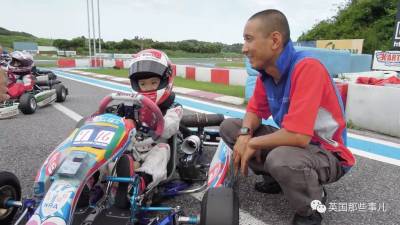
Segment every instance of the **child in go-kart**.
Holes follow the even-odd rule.
[[[132,176],[134,172],[140,176],[142,190],[154,187],[167,178],[167,166],[170,156],[170,146],[166,141],[179,131],[179,125],[183,114],[183,110],[182,106],[174,102],[175,95],[172,91],[174,76],[173,78],[171,64],[167,56],[164,52],[153,49],[148,49],[140,52],[134,56],[129,71],[130,82],[133,90],[143,95],[148,97],[158,105],[164,116],[164,130],[162,135],[158,141],[154,142],[151,137],[146,138],[136,143],[134,147],[138,153],[134,156],[126,154],[122,156],[116,166],[117,176],[123,177]],[[128,183],[119,183],[115,197],[115,205],[120,208],[125,208],[129,207],[128,192]],[[121,116],[130,118],[129,114],[133,111],[129,107],[119,104],[117,112]],[[140,167],[136,169],[132,168],[135,162],[141,162]],[[142,114],[140,120],[146,121],[147,114]]]
[[[34,64],[32,56],[28,53],[17,51],[10,53],[11,61],[9,65],[7,73],[8,77],[8,94],[11,99],[15,99],[20,97],[24,93],[33,89],[34,84],[34,80],[31,73],[32,68]]]

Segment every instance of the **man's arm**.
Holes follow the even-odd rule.
[[[267,150],[275,148],[281,146],[292,146],[296,147],[305,148],[309,143],[312,137],[307,135],[302,134],[289,131],[284,128],[283,128],[273,133],[257,137],[252,138],[248,143],[250,147],[255,149],[256,150],[263,150],[267,149]]]
[[[258,117],[255,113],[248,111],[245,115],[243,120],[242,127],[247,127],[254,131],[260,126],[261,122],[261,118]]]

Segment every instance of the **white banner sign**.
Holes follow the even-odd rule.
[[[374,70],[383,70],[396,71],[400,71],[400,51],[375,51],[374,56],[372,68]]]
[[[114,58],[129,59],[133,58],[132,57],[132,54],[114,54]]]

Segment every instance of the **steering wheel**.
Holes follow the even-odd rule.
[[[136,123],[142,123],[136,125],[149,127],[152,131],[151,136],[153,140],[157,140],[161,136],[164,129],[164,118],[161,111],[157,105],[149,98],[145,96],[138,94],[133,95],[129,95],[121,93],[113,93],[108,95],[101,100],[99,108],[94,115],[98,115],[104,113],[107,107],[113,100],[117,100],[126,101],[132,102],[134,110],[138,108],[138,115],[134,118]]]

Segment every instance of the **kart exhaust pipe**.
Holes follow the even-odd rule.
[[[190,155],[194,153],[199,150],[201,143],[201,141],[199,137],[195,135],[192,135],[188,137],[183,141],[181,148],[183,152],[189,155]]]
[[[195,112],[197,113],[186,115],[184,115],[181,120],[181,124],[187,127],[200,127],[215,126],[219,126],[222,122],[224,119],[224,115],[222,114],[213,114],[199,113]]]

